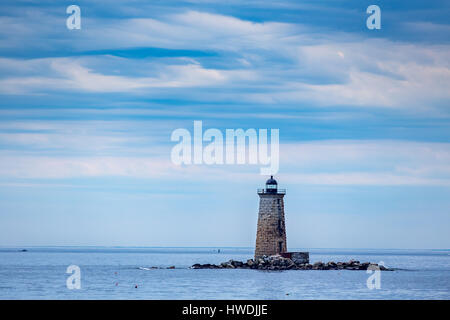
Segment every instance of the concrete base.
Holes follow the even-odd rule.
[[[280,254],[282,257],[291,259],[294,263],[299,264],[309,263],[309,252],[285,252]]]

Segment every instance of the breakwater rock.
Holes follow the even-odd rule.
[[[246,262],[231,260],[222,263],[218,265],[212,264],[195,264],[189,268],[194,269],[246,269],[269,270],[368,270],[379,270],[388,271],[392,270],[375,263],[365,262],[361,263],[355,260],[351,260],[347,262],[333,262],[333,261],[325,263],[321,262],[316,262],[312,264],[306,263],[296,263],[291,259],[282,257],[278,254],[273,256],[264,256],[258,259],[250,259]]]

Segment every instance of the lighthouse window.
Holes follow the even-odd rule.
[[[278,243],[279,245],[279,252],[282,252],[282,244],[284,243],[280,242]]]

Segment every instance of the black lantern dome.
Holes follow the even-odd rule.
[[[277,182],[274,178],[273,180],[273,176],[271,176],[270,179],[269,178],[266,182],[266,185],[270,184],[273,185],[277,185]]]
[[[273,176],[271,176],[266,182],[266,192],[272,193],[276,193],[277,191],[277,182],[274,178],[273,180]]]

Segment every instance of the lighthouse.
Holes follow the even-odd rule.
[[[265,255],[269,256],[272,255],[285,253],[287,250],[286,233],[284,207],[284,197],[286,193],[285,189],[278,189],[278,183],[272,176],[266,182],[265,189],[258,189],[258,194],[260,199],[259,204],[259,208],[256,240],[255,253],[255,259]]]
[[[255,253],[255,260],[263,256],[280,255],[286,258],[289,258],[296,263],[309,263],[309,252],[288,252],[287,248],[286,233],[284,205],[284,197],[286,193],[286,189],[279,189],[277,181],[271,176],[266,182],[265,188],[257,191],[260,199],[259,203],[259,207]]]

